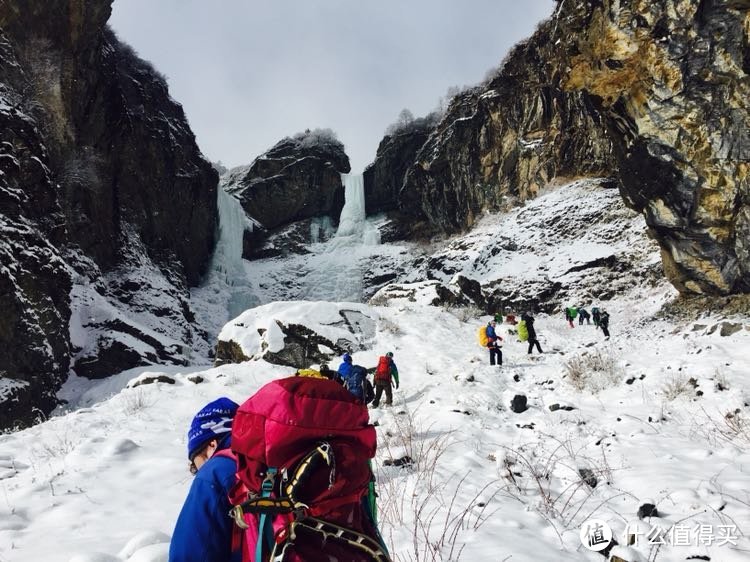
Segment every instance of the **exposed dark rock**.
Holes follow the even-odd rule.
[[[336,356],[342,355],[349,349],[331,341],[302,325],[296,324],[284,324],[277,322],[284,335],[284,348],[278,352],[268,352],[263,356],[266,361],[273,364],[291,366],[299,369],[308,367],[314,363],[325,363],[331,359],[330,353],[324,353],[318,347],[322,345],[332,350]]]
[[[641,505],[638,510],[637,515],[639,519],[643,519],[649,517],[658,517],[660,516],[656,507],[654,504],[646,503]]]
[[[598,479],[595,474],[591,469],[585,468],[579,468],[578,472],[583,482],[585,482],[591,489],[595,488],[598,484]]]
[[[408,467],[413,464],[413,460],[409,455],[395,459],[384,459],[383,466]]]
[[[510,408],[513,412],[518,413],[522,413],[528,409],[527,404],[527,397],[524,395],[515,395],[511,402]]]
[[[350,165],[342,144],[329,132],[315,130],[285,138],[249,165],[232,170],[224,177],[223,188],[238,197],[246,213],[267,229],[272,229],[304,219],[327,216],[337,223],[344,201],[344,188],[339,174],[350,172]]]
[[[496,76],[482,85],[461,93],[452,100],[444,116],[417,155],[415,163],[407,172],[399,199],[400,209],[417,217],[425,217],[438,229],[451,232],[464,229],[472,225],[485,209],[498,210],[515,201],[523,201],[533,197],[554,178],[587,175],[610,176],[615,169],[610,142],[587,95],[561,89],[560,69],[565,68],[566,50],[557,40],[561,23],[554,19],[543,24],[531,39],[515,47]]]
[[[0,428],[30,424],[57,404],[54,395],[69,372],[71,352],[85,351],[70,343],[71,295],[78,300],[88,289],[103,296],[99,304],[116,302],[127,310],[129,297],[138,293],[139,287],[126,283],[110,290],[104,276],[115,271],[133,247],[139,247],[142,260],[158,270],[165,265],[174,271],[180,290],[201,279],[213,247],[216,218],[216,174],[200,154],[181,107],[170,99],[164,79],[104,27],[111,11],[111,0],[34,0],[10,1],[0,4],[0,246],[3,267],[0,271],[0,385],[14,389],[12,405],[0,397]],[[120,349],[125,364],[110,363],[115,372],[141,361],[131,356],[140,344]],[[182,325],[189,325],[191,315],[187,306],[175,309]],[[166,312],[154,310],[153,319]],[[172,281],[165,276],[164,288]]]
[[[652,233],[661,246],[665,273],[680,292],[715,294],[750,292],[750,182],[746,168],[750,157],[750,113],[745,102],[748,96],[746,19],[750,5],[746,2],[688,2],[677,12],[667,0],[648,2],[603,0],[594,4],[569,2],[560,5],[558,18],[561,50],[571,54],[562,79],[565,89],[587,94],[602,117],[613,143],[625,202],[644,214]],[[601,64],[606,60],[617,61],[616,65]]]
[[[415,160],[416,154],[423,145],[434,128],[436,123],[434,118],[426,118],[407,123],[399,129],[384,137],[378,146],[375,161],[366,168],[363,175],[365,198],[365,211],[368,216],[379,212],[396,210],[398,206],[398,196],[403,184],[406,172]]]
[[[173,378],[166,375],[160,374],[161,375],[148,376],[140,378],[128,386],[131,388],[135,388],[139,386],[157,383],[171,384],[175,384],[176,381]]]
[[[332,221],[327,217],[300,220],[288,225],[283,226],[271,231],[263,229],[258,229],[251,231],[246,230],[243,240],[243,258],[250,260],[281,256],[287,256],[291,254],[306,254],[310,252],[308,245],[313,242],[323,242],[329,239],[335,232]]]
[[[245,355],[237,342],[230,340],[231,341],[218,340],[215,355],[214,365],[217,366],[229,363],[241,363],[249,360],[250,358]]]

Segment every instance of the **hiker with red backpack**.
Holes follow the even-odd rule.
[[[235,523],[235,540],[242,552],[242,562],[316,562],[322,560],[336,560],[350,562],[390,562],[390,558],[377,527],[375,504],[374,478],[370,464],[376,450],[376,431],[370,423],[366,406],[336,382],[316,377],[295,376],[267,383],[238,409],[232,428],[232,449],[237,459],[237,484],[231,492],[232,516]]]
[[[190,472],[195,476],[176,523],[169,549],[169,562],[241,562],[241,553],[238,548],[233,548],[233,522],[227,515],[231,506],[228,496],[236,481],[236,460],[230,450],[233,418],[239,406],[230,399],[222,397],[204,406],[193,419],[188,434],[188,458],[190,462]]]
[[[399,383],[398,370],[394,361],[392,352],[387,352],[385,355],[380,357],[374,376],[375,388],[375,397],[373,403],[373,408],[378,408],[384,391],[386,396],[386,400],[385,405],[388,406],[392,405],[392,383],[395,383],[395,388],[398,389]]]

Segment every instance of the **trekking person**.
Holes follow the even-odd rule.
[[[586,309],[581,307],[578,308],[579,325],[583,325],[584,321],[586,321],[586,323],[590,325],[590,315]]]
[[[385,355],[380,357],[374,376],[375,388],[375,395],[372,407],[378,409],[383,392],[385,392],[386,400],[385,405],[388,406],[392,405],[392,384],[395,384],[395,388],[398,389],[399,383],[398,370],[394,361],[392,352],[387,352]]]
[[[591,312],[593,321],[595,326],[598,327],[600,326],[600,319],[601,315],[600,310],[598,307],[593,307]]]
[[[571,328],[574,328],[574,324],[573,322],[577,315],[577,309],[574,307],[566,307],[565,310],[565,316],[566,320]]]
[[[353,366],[353,359],[349,352],[343,354],[342,358],[342,362],[339,367],[337,371],[342,381],[345,381],[349,374]]]
[[[522,319],[524,320],[528,334],[528,340],[529,344],[527,354],[532,354],[535,345],[540,354],[543,353],[539,342],[537,336],[534,326],[534,318],[530,311],[528,311],[522,315]]]
[[[343,385],[343,381],[341,377],[337,371],[333,371],[327,364],[321,364],[319,371],[321,375],[328,379],[339,383]]]
[[[494,366],[497,360],[497,365],[502,366],[502,358],[501,343],[502,339],[496,332],[496,321],[492,320],[486,325],[487,347],[489,351],[490,365]]]
[[[227,515],[230,508],[228,495],[236,480],[237,462],[230,449],[233,418],[239,406],[230,399],[223,397],[206,404],[194,417],[189,430],[187,447],[190,471],[194,476],[189,492],[177,520],[169,549],[169,562],[241,562],[241,552],[233,549],[232,537],[233,531],[233,522]]]
[[[359,365],[352,365],[346,375],[342,375],[343,386],[364,404],[367,404],[373,400],[374,394],[374,389],[367,377],[368,374],[366,369]]]
[[[513,313],[510,307],[505,307],[505,322],[508,324],[512,325],[516,325],[517,323],[516,317]]]
[[[605,336],[605,339],[610,339],[610,334],[608,328],[609,322],[609,318],[610,318],[609,314],[606,310],[602,309],[601,314],[599,321],[599,324]]]
[[[231,440],[237,463],[237,483],[230,493],[231,516],[244,562],[337,560],[343,562],[392,562],[378,529],[375,482],[371,464],[376,452],[377,439],[375,427],[370,424],[367,408],[349,392],[340,386],[318,377],[293,376],[268,382],[240,406],[234,418]]]

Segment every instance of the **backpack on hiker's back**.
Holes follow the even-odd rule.
[[[374,510],[374,479],[370,466],[376,447],[375,428],[370,424],[367,408],[342,386],[332,380],[304,377],[291,377],[266,384],[238,409],[232,428],[232,450],[237,458],[237,484],[232,492],[233,515],[245,562],[313,562],[324,559],[345,560],[351,562],[390,562],[389,556],[378,531]]]
[[[487,334],[487,326],[484,325],[480,327],[477,333],[478,343],[479,341],[480,346],[485,347],[489,346],[489,338]]]
[[[525,318],[519,321],[517,328],[519,340],[523,342],[528,340],[529,335],[528,331],[528,327]]]

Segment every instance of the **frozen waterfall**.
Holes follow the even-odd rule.
[[[202,286],[191,290],[192,304],[200,325],[208,331],[208,345],[213,345],[216,337],[225,323],[247,309],[262,304],[256,295],[246,271],[242,256],[244,231],[259,226],[249,219],[237,199],[219,187],[217,197],[219,220],[217,241],[210,265],[208,273]],[[205,350],[199,350],[205,355]]]

